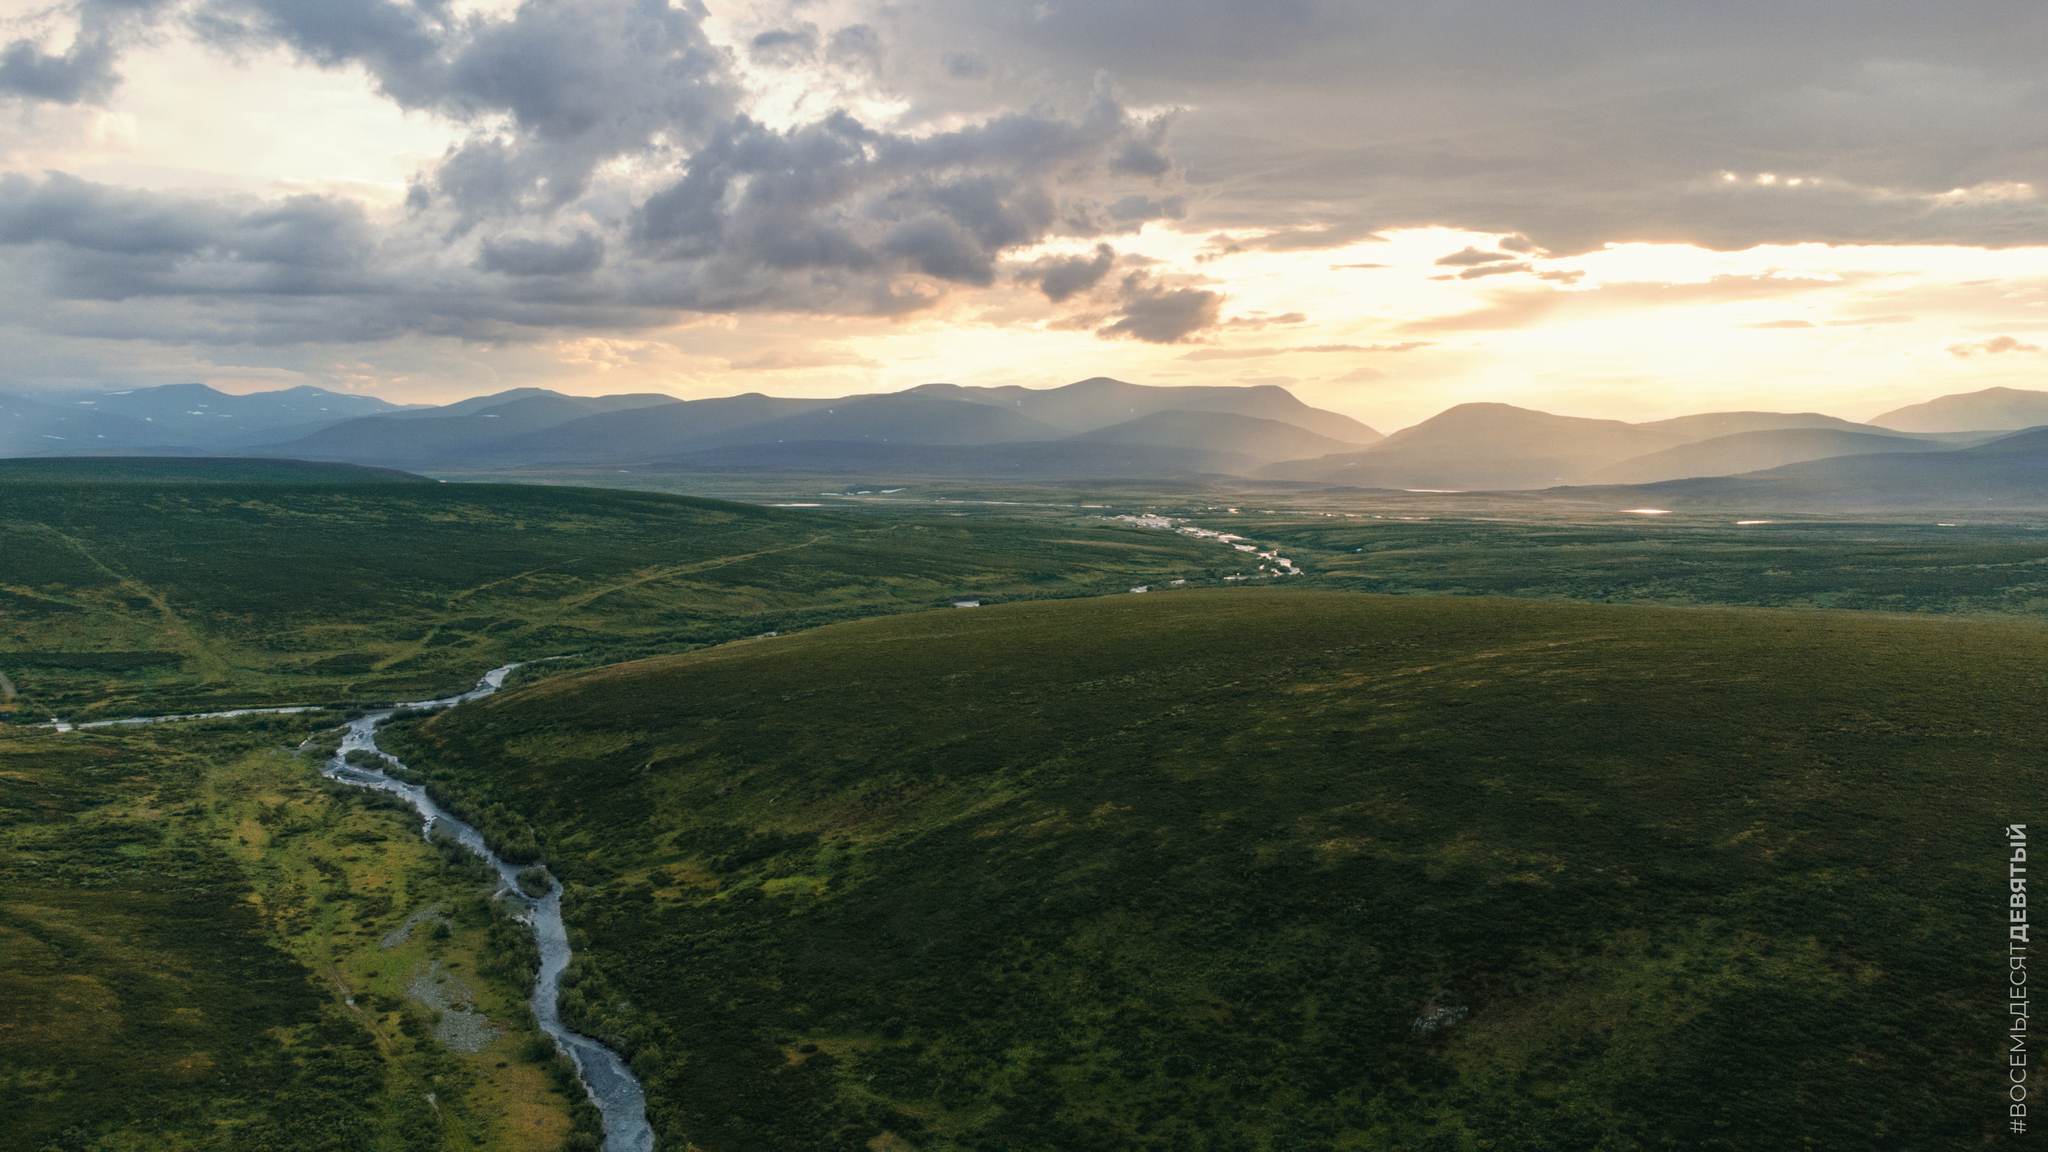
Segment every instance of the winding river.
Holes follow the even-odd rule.
[[[530,1003],[540,1027],[572,1061],[604,1124],[603,1152],[651,1152],[655,1137],[646,1119],[643,1089],[623,1059],[609,1048],[562,1025],[558,1009],[559,981],[572,956],[561,912],[562,885],[551,877],[551,890],[540,899],[526,897],[515,880],[522,867],[503,860],[490,851],[479,832],[439,808],[420,786],[408,784],[373,768],[349,764],[345,758],[349,750],[369,750],[403,769],[405,765],[376,746],[375,731],[394,711],[384,709],[348,723],[343,743],[322,769],[324,775],[339,782],[393,793],[409,802],[424,819],[422,834],[430,839],[437,824],[489,864],[500,876],[500,895],[527,908],[520,920],[534,931],[542,962]],[[495,693],[517,663],[490,670],[472,691],[453,697],[397,705],[401,708],[428,709],[448,707]]]
[[[375,731],[398,708],[439,709],[493,694],[518,664],[508,664],[488,672],[469,693],[439,699],[401,704],[350,721],[342,744],[322,768],[323,775],[338,782],[389,792],[408,801],[423,817],[422,835],[430,839],[437,824],[489,864],[500,877],[500,895],[527,909],[519,919],[534,931],[542,961],[530,1003],[541,1028],[570,1059],[603,1121],[603,1152],[651,1152],[655,1137],[646,1119],[643,1089],[623,1059],[609,1048],[564,1026],[559,1016],[559,981],[572,956],[561,912],[562,884],[551,877],[551,890],[539,899],[527,897],[516,882],[521,868],[492,854],[479,832],[436,806],[423,788],[400,781],[377,769],[349,764],[345,755],[354,749],[372,752],[403,770],[404,764],[377,747]],[[249,708],[216,712],[133,718],[72,724],[53,719],[43,726],[58,731],[313,710],[306,706]]]

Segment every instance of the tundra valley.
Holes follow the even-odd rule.
[[[1,400],[12,459],[0,460],[0,966],[0,1141],[22,1149],[1924,1149],[2005,1146],[2006,835],[2048,792],[2048,392],[1948,396],[1864,425],[1812,413],[1722,412],[1637,424],[1467,403],[1389,436],[1274,387],[1153,387],[1095,378],[1055,389],[934,386],[833,400],[578,397],[532,390],[409,409],[310,389],[235,396],[194,385]]]

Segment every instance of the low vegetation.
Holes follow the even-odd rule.
[[[2039,628],[1864,616],[1673,610],[1247,590],[1171,593],[889,618],[556,678],[429,720],[405,733],[405,756],[445,774],[474,804],[501,803],[531,818],[582,939],[564,1013],[631,1055],[666,1146],[726,1149],[912,1144],[929,1148],[1921,1148],[1975,1146],[1997,1118],[1997,1015],[1999,827],[2038,806],[2048,713],[2048,637]]]
[[[1121,525],[909,523],[872,521],[663,495],[534,486],[394,484],[8,484],[0,518],[0,670],[14,678],[24,714],[57,713],[68,719],[207,710],[259,703],[389,702],[466,691],[482,670],[513,660],[572,654],[589,663],[678,650],[856,617],[943,606],[961,592],[1006,599],[1094,595],[1197,567],[1212,556],[1194,543]]]
[[[595,1118],[552,1046],[533,1030],[524,999],[537,962],[529,936],[489,902],[495,881],[470,855],[442,856],[420,839],[416,815],[393,798],[327,784],[293,747],[328,716],[254,718],[69,734],[0,729],[0,969],[0,1097],[0,1146],[24,1149],[546,1149],[595,1144]]]
[[[498,663],[528,659],[501,696],[447,713],[401,712],[381,743],[542,892],[559,879],[578,957],[562,981],[564,1018],[631,1057],[665,1148],[1266,1148],[1961,1147],[1994,1112],[1988,832],[2038,806],[2048,693],[2048,549],[2024,525],[1966,527],[1448,519],[1321,494],[1315,509],[1227,508],[1186,492],[1093,509],[1023,491],[951,492],[1004,503],[820,513],[626,491],[486,485],[249,483],[0,484],[0,671],[21,695],[0,711],[75,719],[308,701],[331,711],[63,733],[0,727],[0,1116],[0,1145],[27,1148],[594,1148],[596,1116],[523,1009],[532,946],[488,899],[494,879],[386,798],[322,783],[314,767],[367,704],[452,694]],[[1309,572],[1280,588],[1221,588],[1243,557],[1219,544],[1102,517],[1156,510],[1277,546]],[[1881,609],[1877,612],[1668,610],[1684,604]]]

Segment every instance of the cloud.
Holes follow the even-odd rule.
[[[1917,318],[1911,315],[1897,314],[1889,314],[1877,316],[1853,319],[1836,320],[1826,322],[1827,327],[1873,326],[1890,325],[1915,322]]]
[[[1221,325],[1225,328],[1258,330],[1276,326],[1288,326],[1306,323],[1309,319],[1305,313],[1297,312],[1289,312],[1275,315],[1253,313],[1248,315],[1232,317]]]
[[[1203,348],[1180,356],[1175,359],[1196,362],[1222,360],[1260,358],[1290,353],[1347,353],[1402,352],[1428,346],[1434,342],[1420,341],[1363,345],[1347,344],[1301,345],[1289,347],[1265,347],[1242,349]]]
[[[1274,386],[1285,387],[1299,382],[1299,377],[1283,376],[1262,376],[1258,377],[1239,377],[1235,379],[1238,384],[1246,386]]]
[[[1092,288],[1104,278],[1115,262],[1117,252],[1107,243],[1098,244],[1092,257],[1046,258],[1036,262],[1022,273],[1022,278],[1035,282],[1047,299],[1057,304],[1079,293]]]
[[[850,352],[825,349],[814,349],[801,351],[775,350],[747,358],[728,360],[728,370],[743,371],[776,371],[836,367],[882,367],[881,362]]]
[[[883,59],[883,43],[876,29],[864,22],[843,27],[834,32],[829,42],[826,59],[837,66],[855,71],[873,73],[881,68]]]
[[[1952,357],[1965,358],[1978,353],[1995,355],[2009,352],[2038,353],[2044,350],[2039,346],[2025,343],[2010,335],[2001,335],[1977,342],[1952,344],[1945,349]]]
[[[7,24],[0,91],[22,115],[97,125],[97,114],[20,105],[119,101],[122,71],[194,66],[183,37],[144,34],[173,17],[223,56],[257,61],[278,50],[362,83],[455,141],[418,164],[404,212],[380,213],[332,196],[288,200],[120,189],[67,177],[18,175],[0,186],[0,287],[20,325],[152,340],[376,340],[418,331],[500,342],[548,329],[641,328],[719,312],[895,317],[973,290],[1045,294],[1072,324],[1114,339],[1181,341],[1290,322],[1273,316],[1220,317],[1228,286],[1166,274],[1126,288],[1138,232],[1214,238],[1194,259],[1332,248],[1429,224],[1471,230],[1434,271],[1455,279],[1513,274],[1571,286],[1585,274],[1532,262],[1624,242],[2029,245],[2048,233],[2048,155],[2039,148],[2038,41],[2048,12],[1890,6],[1845,25],[1828,6],[1714,7],[1685,20],[1620,4],[1538,10],[1487,0],[1457,8],[1193,0],[1164,21],[1154,0],[1020,6],[981,0],[926,6],[794,3],[721,9],[715,24],[696,0],[540,0],[478,5],[436,0],[73,0]],[[1556,294],[1521,279],[1475,314],[1415,322],[1416,334],[1526,325],[1684,299],[1754,299],[1791,287],[1635,285]],[[280,130],[310,135],[322,127],[279,111]],[[1969,339],[2014,331],[1991,313]],[[1047,246],[1079,254],[1020,264]],[[1256,298],[1277,311],[1309,296]]]
[[[1367,366],[1356,368],[1340,376],[1331,379],[1329,383],[1335,384],[1354,383],[1359,383],[1386,378],[1387,374],[1381,370]]]
[[[1440,258],[1433,262],[1438,266],[1466,267],[1502,261],[1513,261],[1515,256],[1505,252],[1488,252],[1469,246],[1457,252]]]
[[[359,275],[375,249],[375,237],[358,203],[314,195],[233,205],[197,198],[111,188],[55,173],[38,182],[12,173],[0,177],[0,245],[27,247],[41,255],[50,289],[70,299],[119,300],[145,296],[250,292],[293,296],[345,290],[360,284]]]
[[[792,68],[807,62],[815,55],[818,47],[818,30],[815,25],[806,24],[795,28],[769,30],[758,34],[749,41],[748,52],[750,61],[767,67]]]
[[[945,73],[951,78],[957,80],[977,80],[987,78],[991,72],[987,58],[978,51],[949,51],[942,55],[941,62]]]
[[[43,53],[33,41],[17,39],[0,50],[0,93],[56,104],[95,103],[103,101],[122,80],[115,68],[116,51],[109,37],[80,35],[62,56]]]
[[[1471,280],[1494,275],[1527,272],[1531,270],[1532,264],[1517,262],[1505,264],[1493,264],[1468,268],[1456,275],[1458,280]]]
[[[49,8],[9,23],[17,27],[43,25],[45,34],[18,38],[0,48],[0,96],[60,105],[104,104],[124,79],[116,68],[122,48],[146,35],[171,5],[172,0],[79,0],[74,4]],[[76,14],[77,25],[69,46],[62,54],[45,52],[49,20],[60,14]]]
[[[1813,322],[1797,319],[1785,319],[1773,321],[1744,324],[1739,327],[1751,329],[1807,329],[1817,327]]]
[[[1244,349],[1203,348],[1177,357],[1179,360],[1200,362],[1205,361],[1262,358],[1285,353],[1289,349],[1277,347],[1263,347]]]
[[[309,195],[274,201],[120,189],[62,174],[0,177],[0,262],[18,283],[35,285],[46,312],[74,299],[133,303],[61,320],[102,335],[204,340],[382,339],[411,330],[498,341],[523,328],[649,327],[688,312],[782,311],[803,314],[893,316],[932,307],[957,288],[992,288],[1005,255],[1060,238],[1087,239],[1129,231],[1131,219],[1180,212],[1183,202],[1152,177],[1123,174],[1132,151],[1163,148],[1172,116],[1130,116],[1105,77],[1076,111],[1005,112],[936,132],[883,131],[842,112],[778,130],[740,114],[703,128],[699,121],[721,107],[694,17],[659,3],[578,7],[598,29],[569,30],[569,5],[528,2],[510,20],[468,19],[453,31],[415,9],[342,2],[315,10],[271,0],[232,9],[254,27],[270,28],[322,63],[361,64],[407,104],[497,120],[451,149],[414,182],[403,219],[371,219],[359,203]],[[1108,337],[1172,341],[1214,323],[1218,294],[1163,289],[1120,292],[1102,317]],[[1098,286],[1120,257],[1104,244],[1091,257],[1042,263],[1024,277],[1057,303]],[[634,155],[644,167],[592,200],[568,203],[609,155]],[[276,306],[270,297],[329,298],[324,332],[319,309]],[[634,44],[592,47],[591,37],[617,34]],[[555,31],[575,67],[559,73]],[[697,134],[680,165],[660,161]],[[764,45],[801,47],[802,34]]]
[[[1044,113],[1009,113],[951,131],[915,136],[875,130],[843,112],[782,132],[740,116],[691,154],[678,179],[653,193],[632,213],[629,230],[636,254],[655,262],[700,262],[700,300],[738,303],[780,294],[782,304],[825,311],[889,311],[876,290],[907,273],[950,284],[988,286],[1001,255],[1058,236],[1089,237],[1119,230],[1104,205],[1122,201],[1087,194],[1095,187],[1114,187],[1119,163],[1130,144],[1163,139],[1164,116],[1140,121],[1126,114],[1106,81],[1099,81],[1091,104],[1073,120]]]
[[[1723,274],[1691,282],[1635,281],[1606,283],[1595,288],[1568,292],[1542,288],[1504,289],[1486,294],[1489,304],[1469,312],[1402,323],[1400,331],[1421,334],[1461,331],[1513,330],[1531,327],[1562,314],[1575,319],[1614,314],[1633,309],[1760,299],[1811,292],[1819,284],[1835,289],[1867,278],[1863,273],[1844,274],[1827,281],[1765,272],[1761,274]]]
[[[215,41],[231,48],[281,43],[324,68],[362,67],[397,105],[478,125],[477,132],[436,166],[449,178],[421,181],[457,204],[463,228],[486,216],[556,208],[583,194],[599,164],[666,145],[692,147],[731,118],[742,92],[726,57],[703,33],[701,9],[654,0],[529,0],[506,18],[443,19],[435,5],[400,5],[389,0],[215,0],[201,24]],[[767,33],[763,49],[772,56],[801,48],[802,31]]]
[[[1152,220],[1167,219],[1179,220],[1185,218],[1187,211],[1186,199],[1178,194],[1155,199],[1140,193],[1133,193],[1107,205],[1104,211],[1109,218],[1122,225],[1138,225]]]
[[[1142,272],[1133,272],[1124,282],[1120,319],[1096,331],[1098,337],[1106,339],[1129,337],[1145,342],[1163,344],[1180,342],[1219,324],[1222,297],[1219,293],[1193,288],[1168,288],[1146,279]]]
[[[1374,232],[1441,224],[1496,236],[1503,252],[1577,254],[1622,241],[1688,242],[1723,250],[1777,242],[2031,245],[2048,225],[2048,200],[2011,191],[2016,184],[2048,189],[2048,160],[2038,148],[2038,62],[2029,47],[2048,31],[2048,13],[1997,5],[1879,6],[1845,28],[1838,4],[1723,5],[1677,20],[1661,9],[1605,4],[1542,9],[1489,0],[1444,7],[1191,0],[1162,21],[1155,0],[1106,0],[1035,7],[1026,19],[1000,0],[964,0],[876,19],[893,37],[937,52],[946,44],[1003,42],[1005,67],[1019,76],[1076,77],[1106,66],[1150,104],[1188,106],[1175,151],[1201,179],[1203,228],[1261,234],[1240,244],[1271,249],[1333,247]]]
[[[481,244],[477,267],[487,271],[500,272],[514,276],[559,276],[589,273],[602,266],[605,253],[604,241],[589,232],[581,232],[568,241],[558,241],[517,238],[486,240]]]

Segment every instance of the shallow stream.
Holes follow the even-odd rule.
[[[439,709],[493,694],[517,663],[489,671],[470,692],[446,698],[402,704],[350,721],[342,745],[322,768],[323,775],[338,782],[390,792],[408,801],[423,817],[422,835],[431,841],[436,824],[487,862],[500,876],[499,896],[527,910],[519,919],[534,931],[542,961],[530,1004],[541,1028],[570,1059],[603,1121],[603,1152],[651,1152],[655,1138],[646,1120],[643,1089],[623,1059],[608,1047],[563,1025],[558,1010],[560,979],[572,956],[561,914],[562,884],[550,875],[551,890],[539,899],[526,896],[516,880],[522,868],[498,858],[475,829],[441,810],[421,787],[397,780],[377,769],[347,763],[347,752],[358,749],[373,752],[403,770],[405,765],[376,746],[375,731],[398,708]],[[310,706],[285,706],[96,721],[74,725],[54,719],[42,726],[58,731],[313,710]]]
[[[537,899],[525,896],[516,880],[522,867],[497,858],[475,829],[447,814],[427,796],[425,789],[393,778],[378,769],[346,763],[347,752],[360,749],[376,753],[403,769],[404,765],[377,747],[374,732],[393,710],[381,710],[350,722],[342,745],[323,767],[323,774],[339,782],[389,792],[407,800],[424,818],[422,835],[431,838],[437,824],[488,863],[500,876],[500,897],[528,910],[520,919],[533,929],[542,961],[530,1002],[540,1027],[572,1061],[604,1124],[603,1152],[651,1152],[655,1139],[646,1119],[643,1089],[622,1058],[609,1048],[564,1026],[558,1012],[559,981],[572,956],[561,913],[562,883],[550,877],[551,891]],[[493,669],[470,692],[454,697],[398,705],[415,709],[447,707],[494,693],[516,664]]]

